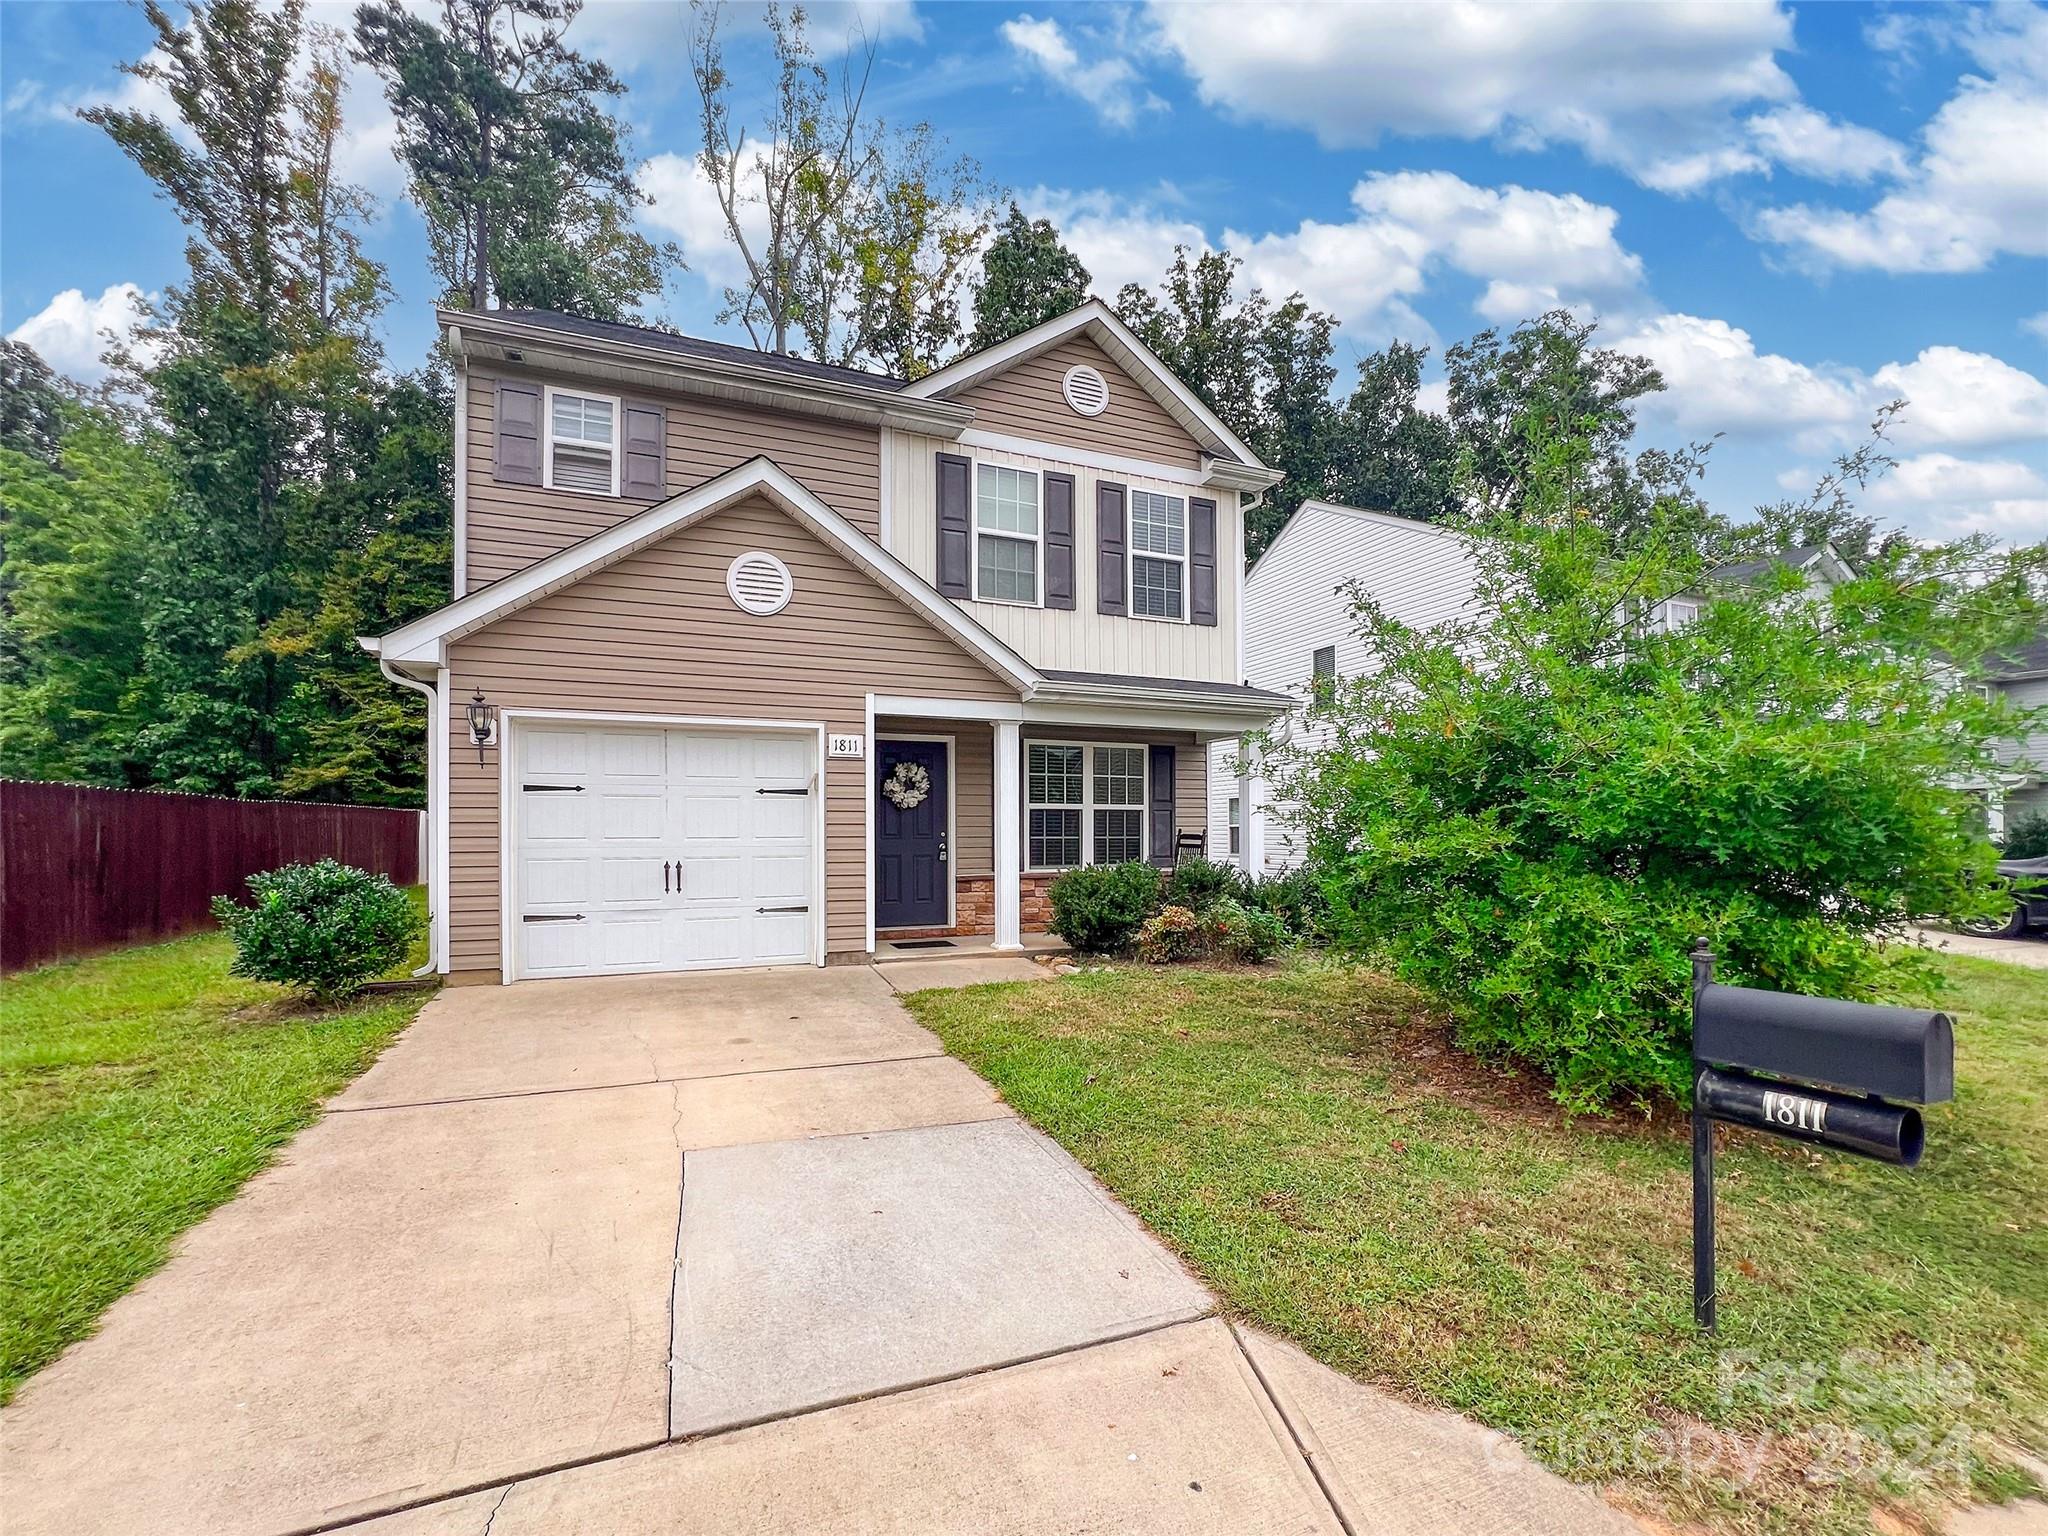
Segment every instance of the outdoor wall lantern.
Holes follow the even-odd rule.
[[[497,706],[487,702],[480,686],[465,707],[472,740],[478,751],[479,765],[484,766],[484,749],[495,742]]]

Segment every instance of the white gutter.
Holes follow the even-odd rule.
[[[423,693],[428,702],[427,715],[428,754],[427,780],[428,858],[422,873],[427,887],[430,922],[429,955],[426,962],[410,974],[418,980],[440,972],[445,917],[445,899],[439,899],[442,883],[439,877],[439,851],[441,842],[436,814],[436,788],[440,779],[438,764],[445,746],[440,728],[439,688],[398,672],[380,656],[379,671],[390,681]],[[361,636],[358,643],[375,653],[376,640]]]

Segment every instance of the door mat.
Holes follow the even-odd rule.
[[[943,938],[900,941],[890,941],[890,948],[897,950],[908,950],[957,947],[952,940]]]

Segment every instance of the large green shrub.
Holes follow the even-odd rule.
[[[2048,856],[2048,812],[2037,812],[2017,818],[2008,828],[2005,843],[2001,856],[2008,859],[2028,859]]]
[[[1246,883],[1241,900],[1247,908],[1269,914],[1278,919],[1295,939],[1310,943],[1321,942],[1327,903],[1318,874],[1310,866],[1304,865],[1276,874],[1262,875]]]
[[[351,995],[401,962],[426,921],[403,892],[387,879],[331,860],[289,866],[248,877],[254,905],[243,906],[224,896],[215,899],[212,913],[233,938],[236,954],[230,970],[236,975],[285,985],[325,1002]]]
[[[1245,882],[1242,874],[1235,866],[1199,858],[1191,858],[1182,861],[1169,872],[1162,883],[1161,900],[1167,906],[1180,906],[1197,913],[1205,912],[1221,898],[1239,896]]]
[[[1148,864],[1132,862],[1113,865],[1086,866],[1063,873],[1052,882],[1049,893],[1052,907],[1051,930],[1078,950],[1094,953],[1118,952],[1130,947],[1141,925],[1159,908],[1160,873]]]
[[[1728,982],[1820,995],[1881,999],[1930,969],[1916,949],[1876,945],[1924,916],[1969,916],[1995,905],[1991,846],[1970,829],[1967,787],[1991,774],[1998,741],[2025,733],[2027,718],[1955,678],[2039,625],[2048,550],[1886,540],[1851,579],[1827,592],[1785,567],[1739,583],[1712,574],[1728,543],[1679,478],[1626,485],[1627,523],[1597,524],[1580,510],[1592,455],[1583,438],[1554,439],[1530,422],[1531,468],[1508,504],[1465,528],[1479,583],[1473,614],[1423,632],[1404,627],[1355,591],[1357,626],[1371,657],[1291,747],[1270,748],[1269,772],[1297,815],[1331,909],[1323,921],[1342,950],[1380,957],[1451,1009],[1466,1047],[1534,1064],[1571,1108],[1688,1094],[1690,943],[1705,935]],[[1669,633],[1648,619],[1647,604],[1677,591],[1708,594],[1698,618]]]

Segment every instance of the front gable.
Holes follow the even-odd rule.
[[[950,398],[975,409],[975,428],[1067,447],[1075,447],[1194,470],[1200,468],[1203,446],[1146,391],[1135,378],[1086,333],[1074,333],[1042,351],[966,387]],[[1067,374],[1076,369],[1091,370],[1107,387],[1107,403],[1095,414],[1085,414],[1066,399]]]

